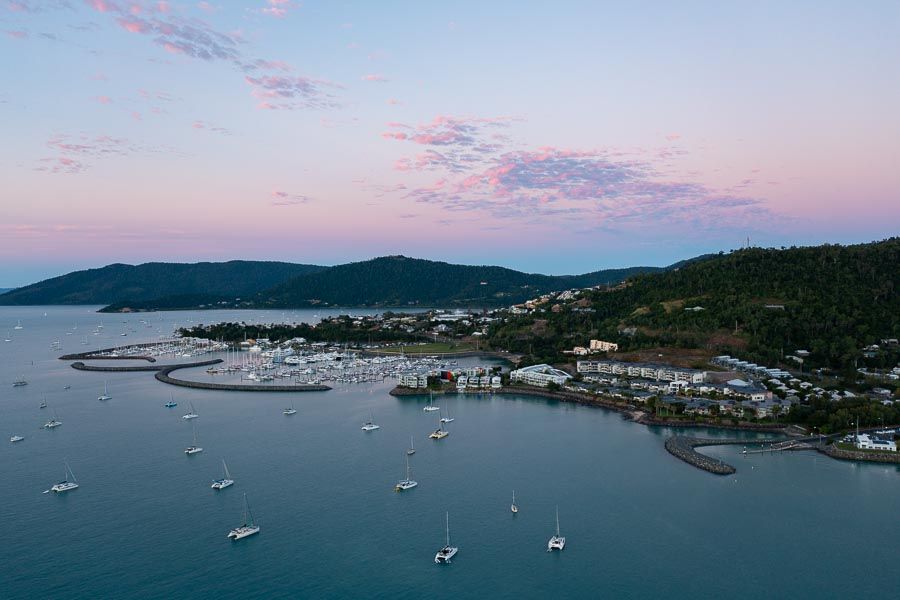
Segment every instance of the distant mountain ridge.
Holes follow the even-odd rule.
[[[101,268],[78,271],[15,289],[0,296],[0,305],[108,304],[124,301],[146,301],[167,296],[197,294],[232,297],[248,296],[297,276],[326,268],[321,266],[265,261],[231,261],[220,263],[146,263],[138,265],[112,264]]]
[[[136,310],[173,310],[214,307],[284,308],[317,306],[402,307],[406,306],[487,307],[514,304],[545,293],[567,289],[617,284],[631,276],[665,270],[659,267],[638,267],[602,270],[584,274],[556,276],[526,273],[498,266],[472,266],[398,256],[388,256],[330,267],[273,262],[234,261],[223,263],[148,263],[136,266],[119,264],[71,273],[17,289],[0,297],[0,305],[51,304],[106,304],[105,312]]]

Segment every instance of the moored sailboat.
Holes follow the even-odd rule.
[[[395,491],[403,491],[411,489],[417,486],[419,484],[417,482],[411,479],[411,471],[409,461],[409,456],[407,453],[406,460],[406,478],[398,482],[395,486]]]
[[[67,492],[75,489],[79,487],[75,477],[68,464],[67,461],[64,461],[65,467],[65,476],[62,481],[52,486],[49,490],[58,493]]]
[[[222,463],[223,469],[223,477],[220,479],[214,480],[211,485],[212,489],[220,490],[228,487],[234,484],[234,480],[232,479],[229,471],[227,465],[223,459]]]
[[[242,524],[228,533],[227,537],[235,541],[259,533],[260,527],[255,524],[246,494],[243,495],[244,507],[242,517]]]
[[[558,505],[556,508],[556,534],[549,539],[547,549],[548,553],[554,550],[563,550],[566,543],[566,538],[560,535],[558,508]]]
[[[458,551],[458,547],[451,546],[449,528],[449,511],[446,514],[446,544],[435,554],[434,562],[440,564],[449,564]]]

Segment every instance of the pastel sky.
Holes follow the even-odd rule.
[[[396,253],[471,264],[497,264],[534,272],[575,273],[610,267],[666,264],[701,253],[738,247],[747,240],[764,246],[867,241],[900,234],[900,3],[895,1],[597,2],[248,1],[0,0],[0,287],[21,285],[72,270],[118,262],[262,259],[329,264]]]

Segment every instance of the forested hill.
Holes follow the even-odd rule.
[[[491,343],[512,350],[529,350],[548,356],[576,341],[582,346],[590,336],[618,341],[624,350],[661,345],[702,348],[725,352],[730,350],[772,365],[784,355],[798,349],[811,350],[813,362],[850,367],[864,346],[900,336],[900,237],[879,242],[847,246],[830,245],[787,249],[744,249],[662,273],[637,276],[624,287],[608,292],[594,292],[587,297],[593,312],[571,309],[515,319],[493,331]],[[533,325],[536,319],[542,321],[538,336]]]
[[[322,271],[297,277],[262,293],[259,299],[260,306],[281,307],[306,306],[321,304],[351,306],[386,306],[399,307],[413,305],[450,307],[455,306],[496,306],[514,304],[550,291],[619,283],[633,274],[660,270],[653,267],[640,267],[608,270],[573,276],[552,276],[526,273],[495,266],[468,266],[397,256],[389,256],[366,261],[336,266]]]
[[[299,275],[316,271],[325,267],[277,262],[249,261],[231,261],[222,263],[147,263],[139,265],[113,264],[101,268],[78,271],[19,288],[0,296],[0,305],[107,304],[123,301],[144,301],[171,295],[199,294],[234,297],[254,295],[260,291]]]

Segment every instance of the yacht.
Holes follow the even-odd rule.
[[[4,340],[4,342],[12,342],[12,339],[9,333],[10,332],[8,332]]]
[[[297,413],[296,409],[294,407],[293,400],[290,407],[283,410],[283,414],[287,416],[293,415]]]
[[[73,472],[71,470],[67,462],[65,462],[65,476],[64,480],[54,485],[50,489],[50,491],[60,493],[73,490],[79,487]],[[69,480],[71,476],[71,481]]]
[[[411,472],[409,462],[409,455],[407,455],[406,460],[406,478],[398,482],[395,486],[395,491],[403,491],[411,489],[417,486],[419,484],[410,478],[410,474]]]
[[[40,404],[39,403],[39,408],[42,409],[46,408],[47,406],[46,399],[42,400]]]
[[[204,448],[197,446],[197,438],[196,429],[197,428],[193,427],[193,444],[185,449],[185,454],[190,455],[202,452]]]
[[[112,398],[108,393],[108,385],[106,381],[104,384],[104,392],[98,397],[98,401],[106,401],[111,399]]]
[[[235,541],[259,533],[260,527],[254,523],[252,514],[245,492],[244,497],[244,509],[242,515],[242,524],[228,533],[227,537]]]
[[[27,379],[26,381],[23,376],[19,376],[21,377],[17,380],[13,382],[13,387],[19,387],[23,386],[28,385]]]
[[[422,410],[426,412],[439,411],[440,407],[433,404],[433,391],[430,395],[428,404]]]
[[[190,412],[186,414],[181,417],[185,420],[189,420],[194,419],[199,417],[199,415],[195,413],[194,408],[192,403],[190,403],[190,408],[191,406]]]
[[[14,435],[10,437],[10,442],[13,443],[19,442],[24,440],[25,438],[22,436]]]
[[[416,450],[415,450],[413,441],[413,437],[411,434],[410,439],[410,446],[407,450],[406,452],[407,456],[415,454]]]
[[[458,551],[458,547],[454,547],[450,545],[449,522],[449,511],[446,514],[446,545],[437,552],[434,559],[434,562],[440,564],[449,564]]]
[[[362,425],[361,430],[367,432],[376,430],[381,428],[380,426],[374,423],[374,418],[372,413],[369,418],[371,419]]]
[[[51,429],[59,426],[63,423],[58,420],[56,413],[54,411],[54,417],[47,421],[42,427],[46,429]]]
[[[515,492],[513,489],[512,496],[512,502],[510,508],[511,512],[515,514],[518,513],[518,507],[515,500]]]
[[[560,536],[559,520],[558,515],[558,505],[556,508],[556,534],[549,539],[547,549],[548,553],[554,550],[563,550],[565,546],[566,540],[565,536]]]
[[[440,423],[438,428],[429,435],[429,438],[437,440],[443,439],[449,435],[449,432],[443,429],[443,423]]]
[[[17,325],[13,328],[16,330],[22,330],[23,328],[19,319],[17,322]]]
[[[222,463],[223,467],[223,478],[213,481],[211,485],[212,489],[220,490],[228,487],[234,484],[234,480],[231,477],[224,459],[223,459]]]
[[[171,401],[166,402],[164,406],[168,408],[172,408],[177,406],[177,402],[174,401],[174,399],[170,400]]]
[[[449,408],[445,417],[440,417],[440,422],[446,424],[454,421],[454,417],[453,419],[449,414]]]

